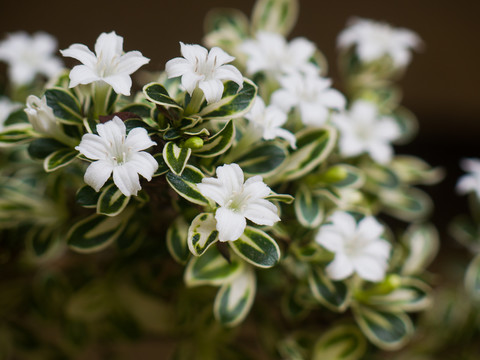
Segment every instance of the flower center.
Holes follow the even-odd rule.
[[[244,196],[243,192],[243,188],[241,191],[233,191],[229,199],[226,203],[226,207],[235,212],[243,213],[245,209],[247,201],[246,200],[248,199]]]
[[[195,61],[194,72],[199,75],[203,75],[205,78],[205,80],[209,80],[216,77],[213,75],[215,74],[215,70],[217,66],[217,58],[215,55],[213,58],[213,62],[209,62],[208,55],[209,57],[208,53],[205,58],[206,59],[200,59],[199,57],[195,57]]]
[[[124,138],[120,143],[110,144],[112,150],[111,153],[111,157],[115,165],[122,165],[129,161],[129,159],[131,152],[131,147],[126,147],[124,143]]]

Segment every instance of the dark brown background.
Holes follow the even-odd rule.
[[[446,180],[431,191],[437,202],[436,221],[442,227],[450,217],[459,212],[465,201],[453,193],[454,184],[460,172],[457,165],[460,158],[467,156],[480,156],[480,145],[478,139],[480,135],[480,39],[480,2],[472,0],[439,0],[435,1],[409,0],[397,1],[374,0],[370,1],[348,0],[327,1],[301,0],[299,21],[291,37],[305,36],[316,43],[326,55],[330,65],[329,76],[336,79],[335,54],[335,38],[344,26],[348,18],[355,15],[385,21],[414,30],[421,36],[426,45],[423,52],[415,55],[402,83],[404,91],[404,104],[419,116],[420,134],[412,144],[398,148],[398,152],[417,154],[435,165],[445,166],[448,172]],[[114,30],[125,38],[124,47],[125,51],[138,50],[151,59],[148,70],[163,70],[165,61],[179,55],[179,41],[190,43],[200,43],[203,35],[203,20],[209,9],[216,7],[236,7],[249,15],[255,0],[155,1],[105,1],[85,0],[76,2],[55,0],[46,2],[27,0],[8,1],[2,0],[0,34],[20,30],[31,32],[42,30],[55,35],[59,40],[59,48],[65,48],[75,42],[83,43],[92,48],[96,38],[101,32]]]

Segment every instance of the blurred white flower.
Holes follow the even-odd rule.
[[[340,130],[340,134],[339,147],[341,155],[348,157],[359,155],[363,153],[368,153],[373,160],[381,164],[388,163],[392,158],[393,154],[393,150],[390,143],[401,135],[401,131],[399,126],[393,118],[378,114],[378,108],[374,103],[362,100],[358,100],[352,104],[349,111],[334,115],[332,121]]]
[[[39,98],[33,95],[29,95],[26,101],[26,105],[27,107],[23,110],[26,112],[28,119],[32,126],[35,131],[41,134],[54,136],[59,133],[59,125],[52,108],[48,106],[47,101],[45,96]]]
[[[370,62],[378,59],[386,55],[390,56],[393,62],[396,67],[404,67],[411,61],[411,49],[417,49],[421,46],[422,42],[418,35],[412,31],[402,28],[392,28],[389,24],[365,19],[356,18],[350,21],[348,27],[340,33],[337,43],[340,48],[348,48],[353,45],[356,45],[356,52],[361,60],[365,62]]]
[[[4,125],[5,122],[11,113],[21,108],[21,106],[19,103],[15,103],[11,102],[8,98],[4,97],[0,97],[0,131],[3,131]]]
[[[124,122],[117,116],[103,124],[98,124],[96,127],[98,135],[88,133],[83,136],[81,142],[75,149],[88,158],[94,160],[88,167],[84,176],[84,181],[98,192],[108,179],[113,171],[113,180],[115,184],[125,196],[136,195],[141,188],[139,180],[139,174],[150,181],[158,166],[157,162],[152,155],[142,150],[144,150],[156,144],[149,137],[146,130],[140,127],[134,128],[126,136],[126,128]]]
[[[326,267],[327,275],[334,280],[341,280],[347,278],[355,272],[362,278],[369,281],[378,282],[384,279],[388,265],[388,260],[390,256],[391,245],[385,240],[381,238],[385,228],[372,216],[364,218],[357,224],[353,216],[345,212],[337,211],[328,219],[330,223],[321,226],[315,238],[316,242],[335,254],[334,260]]]
[[[287,114],[274,105],[265,106],[263,99],[261,97],[257,96],[251,109],[245,116],[255,128],[261,131],[263,139],[268,140],[272,140],[278,137],[283,139],[289,142],[291,147],[294,149],[296,148],[296,138],[291,132],[281,127],[287,120]]]
[[[303,37],[295,38],[289,44],[281,34],[261,31],[256,34],[256,38],[244,41],[240,46],[240,51],[244,52],[248,56],[247,65],[247,72],[251,75],[262,71],[270,73],[277,78],[287,74],[294,73],[318,74],[320,69],[310,61],[314,54],[316,49],[315,45]]]
[[[0,42],[0,59],[9,64],[9,78],[14,84],[21,85],[25,85],[31,83],[37,74],[40,74],[50,78],[60,73],[63,69],[63,65],[60,59],[53,55],[57,50],[57,42],[55,38],[48,34],[41,32],[37,32],[31,36],[24,32],[16,32],[8,35],[7,39]]]
[[[123,52],[123,37],[119,36],[114,32],[102,33],[97,39],[95,45],[95,53],[89,50],[88,47],[82,44],[73,44],[67,49],[60,51],[63,56],[74,58],[80,61],[84,65],[78,65],[73,68],[70,73],[70,88],[74,87],[80,84],[87,84],[98,81],[104,82],[110,85],[116,93],[129,96],[132,84],[130,75],[136,71],[142,66],[148,63],[150,59],[146,58],[138,51]]]
[[[460,163],[461,168],[468,173],[462,176],[457,182],[456,189],[459,194],[465,194],[470,192],[474,192],[479,200],[480,198],[480,159],[472,158],[463,159]]]
[[[215,218],[217,222],[216,227],[219,233],[219,241],[236,241],[243,233],[246,226],[246,218],[258,225],[266,225],[271,226],[280,219],[277,213],[278,210],[274,204],[265,199],[271,192],[270,188],[264,183],[261,176],[255,176],[248,179],[244,182],[244,175],[242,169],[235,163],[216,167],[217,178],[204,178],[201,183],[197,184],[199,191],[206,197],[213,200],[220,206],[216,211]]]
[[[271,102],[287,113],[293,107],[298,107],[301,117],[302,122],[306,125],[319,126],[324,125],[327,121],[331,110],[340,110],[344,109],[346,101],[343,95],[338,91],[331,88],[331,80],[317,75],[304,75],[297,73],[282,77],[280,80],[281,88],[273,93]]]
[[[210,51],[199,45],[191,45],[180,42],[182,57],[178,57],[170,60],[166,63],[166,70],[168,78],[181,77],[181,84],[191,96],[197,87],[202,90],[208,103],[218,102],[222,97],[224,86],[222,81],[227,80],[233,81],[239,85],[240,90],[243,86],[243,76],[235,66],[226,64],[236,59],[217,47],[213,47]]]

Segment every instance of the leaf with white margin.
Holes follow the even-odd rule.
[[[193,149],[187,148],[183,148],[179,147],[173,142],[169,142],[164,145],[163,151],[163,158],[165,162],[172,172],[177,175],[181,175],[184,169],[187,164]]]
[[[265,31],[277,33],[284,35],[286,35],[290,32],[297,21],[298,15],[298,0],[260,0],[257,1],[253,10],[252,19],[252,28],[254,33],[261,31]]]
[[[415,275],[423,271],[433,260],[438,252],[440,245],[438,230],[431,224],[412,224],[407,230],[402,237],[402,241],[408,250],[408,254],[402,265],[401,274],[406,275]]]
[[[231,146],[235,137],[235,127],[231,119],[220,131],[210,138],[204,142],[203,146],[199,149],[195,149],[193,152],[195,156],[204,157],[213,157],[221,154],[228,150]]]
[[[311,291],[317,301],[329,309],[336,312],[344,312],[350,304],[351,300],[351,292],[345,281],[334,281],[327,277],[323,270],[320,266],[313,266],[308,276],[308,280]]]
[[[174,259],[177,262],[184,265],[187,261],[190,254],[187,241],[188,237],[188,229],[189,227],[185,220],[182,216],[178,216],[172,223],[169,227],[167,231],[166,238],[167,248],[170,254]]]
[[[218,286],[231,282],[235,278],[242,272],[245,266],[244,262],[240,260],[236,257],[232,257],[229,263],[216,247],[212,247],[205,252],[201,257],[192,257],[189,261],[184,275],[184,279],[187,286],[211,285]]]
[[[196,256],[200,256],[213,244],[218,241],[219,237],[218,236],[219,233],[216,227],[217,223],[215,217],[213,213],[201,213],[195,217],[190,226],[188,230],[188,235],[187,239],[188,247],[191,253]]]
[[[63,148],[56,151],[47,156],[44,161],[44,169],[47,173],[52,172],[60,168],[68,165],[75,160],[78,154],[79,153],[75,150],[67,148]]]
[[[246,266],[240,274],[239,274],[232,280],[221,287],[216,296],[214,306],[214,314],[216,319],[225,326],[233,327],[243,321],[249,312],[254,300],[256,289],[256,280],[254,271],[250,266]]]
[[[352,324],[343,324],[335,326],[323,334],[314,346],[312,357],[312,360],[359,360],[365,355],[367,348],[367,341],[358,327]]]
[[[294,207],[296,216],[301,225],[308,228],[315,228],[319,226],[322,222],[324,218],[324,209],[321,202],[318,198],[314,197],[307,187],[301,186],[297,191],[295,198]]]
[[[105,188],[102,192],[98,199],[97,206],[97,213],[109,216],[115,216],[121,213],[125,208],[130,200],[130,196],[126,196],[120,191],[116,185],[112,183]]]
[[[201,182],[204,176],[202,172],[198,169],[188,164],[183,171],[181,176],[177,175],[172,172],[167,172],[166,177],[167,181],[172,188],[181,196],[187,200],[198,205],[207,206],[209,202],[199,191],[196,185]]]
[[[275,240],[263,231],[247,225],[243,234],[237,240],[229,242],[230,246],[238,256],[255,266],[263,268],[270,268],[277,264],[280,258],[280,250]]]

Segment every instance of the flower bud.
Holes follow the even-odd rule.
[[[191,137],[184,142],[183,146],[184,148],[199,149],[203,147],[204,142],[200,137],[194,136],[195,137]]]
[[[31,94],[27,99],[26,103],[27,107],[25,111],[32,126],[35,131],[42,134],[51,135],[55,134],[58,130],[57,120],[56,119],[52,109],[47,105],[45,96],[41,99]]]

